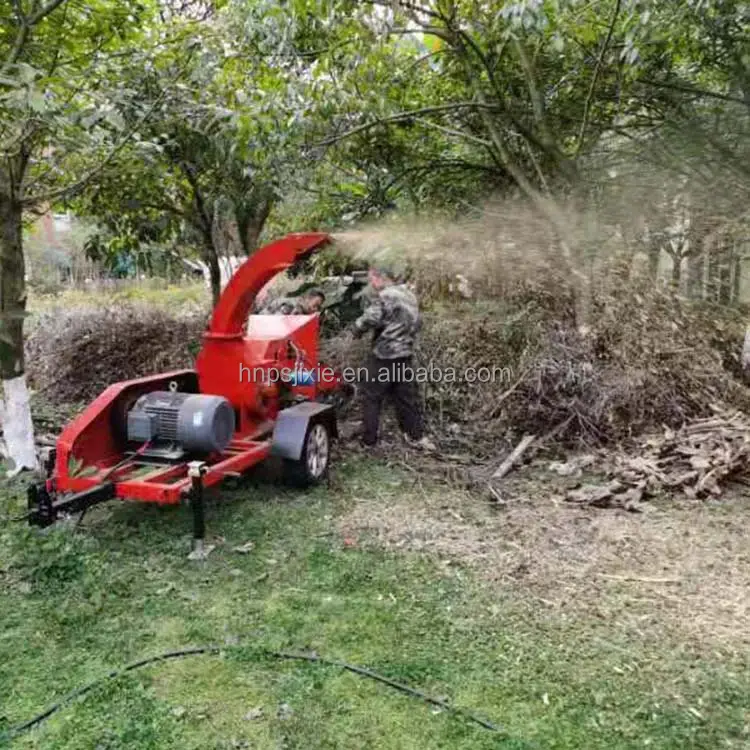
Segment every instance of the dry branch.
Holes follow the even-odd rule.
[[[534,435],[526,435],[519,443],[511,453],[502,463],[492,475],[492,480],[498,480],[505,476],[511,469],[514,465],[521,457],[526,450],[537,437]]]
[[[721,410],[715,417],[695,420],[676,430],[666,429],[661,436],[642,438],[632,451],[615,453],[605,464],[607,484],[589,485],[569,491],[566,497],[568,501],[610,507],[627,507],[628,503],[664,492],[678,490],[688,497],[698,499],[721,496],[724,485],[731,481],[743,481],[750,467],[750,418],[742,412]]]

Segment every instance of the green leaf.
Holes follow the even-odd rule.
[[[33,67],[25,62],[17,63],[18,77],[23,84],[31,84],[36,78],[39,72]]]
[[[47,108],[47,101],[44,93],[35,88],[30,88],[28,92],[28,103],[30,108],[34,111],[40,113],[44,112]]]
[[[126,126],[125,120],[118,110],[112,109],[105,112],[104,119],[117,130],[120,131],[124,130]]]

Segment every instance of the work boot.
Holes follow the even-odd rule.
[[[417,440],[414,439],[405,434],[404,436],[405,440],[410,446],[429,452],[437,452],[437,447],[426,435]]]
[[[360,440],[357,445],[360,451],[361,451],[370,457],[379,459],[387,457],[387,452],[379,442],[373,443],[366,443]]]

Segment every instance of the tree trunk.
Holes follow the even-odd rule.
[[[655,283],[658,279],[660,257],[661,255],[661,241],[657,238],[651,238],[648,247],[648,260],[650,277]]]
[[[22,238],[22,205],[15,195],[0,195],[0,375],[3,381],[3,400],[0,404],[0,416],[2,420],[5,456],[13,462],[12,473],[16,473],[24,469],[34,469],[38,468],[31,415],[29,393],[26,385],[24,355],[23,326],[26,304],[25,273]]]
[[[719,270],[719,279],[718,300],[720,304],[727,305],[731,305],[732,295],[732,272],[731,259],[726,257],[725,251]]]
[[[681,285],[682,265],[682,257],[681,253],[670,253],[672,264],[671,283],[674,290],[679,291]]]
[[[719,291],[720,261],[719,263],[719,248],[715,246],[710,248],[708,259],[707,298],[713,302],[718,301]]]
[[[688,269],[687,290],[688,296],[692,299],[701,299],[703,296],[703,289],[705,257],[701,251],[694,254],[691,253],[688,257]]]
[[[273,204],[271,199],[264,199],[251,210],[242,212],[240,211],[236,212],[236,218],[238,233],[244,254],[248,257],[258,248],[259,239],[271,211]]]
[[[741,294],[742,288],[741,284],[742,264],[742,258],[735,254],[733,256],[732,299],[732,304],[739,304],[741,301]]]
[[[217,251],[211,238],[206,238],[204,245],[204,258],[209,270],[209,275],[212,298],[212,305],[216,305],[221,294],[221,271]]]

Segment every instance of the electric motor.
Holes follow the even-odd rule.
[[[156,391],[142,395],[128,413],[127,422],[127,439],[134,442],[165,441],[178,443],[188,452],[223,452],[229,444],[235,429],[235,413],[229,401],[221,396],[160,391]]]

